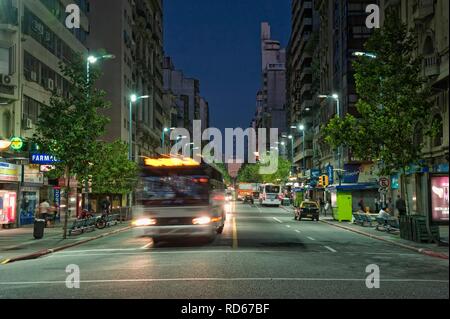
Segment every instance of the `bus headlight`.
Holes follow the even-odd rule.
[[[202,225],[209,224],[211,222],[211,218],[209,217],[201,217],[197,218],[194,218],[192,221],[193,224],[196,225]]]
[[[143,219],[134,220],[132,223],[133,226],[146,226],[155,225],[156,223],[156,219],[150,218],[141,218]]]

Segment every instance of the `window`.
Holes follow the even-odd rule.
[[[37,101],[27,96],[24,96],[24,106],[23,115],[24,119],[31,119],[34,123],[37,122],[39,116],[40,108],[40,103]]]
[[[11,66],[10,53],[10,49],[6,48],[0,48],[0,74],[2,74],[7,75],[11,73],[11,69],[10,64]]]

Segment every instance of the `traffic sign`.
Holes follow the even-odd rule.
[[[382,188],[386,188],[386,189],[390,187],[390,179],[385,177],[381,177],[379,180],[379,186]]]

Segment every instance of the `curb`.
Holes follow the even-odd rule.
[[[1,265],[23,260],[35,259],[40,257],[46,255],[63,250],[89,242],[98,239],[111,235],[124,231],[131,229],[134,226],[127,226],[125,227],[96,236],[61,246],[42,250],[32,253],[4,260],[0,262],[0,266]]]
[[[329,222],[328,221],[320,220],[321,222],[335,227],[344,229],[348,231],[354,232],[371,238],[390,243],[394,245],[398,246],[414,251],[418,253],[437,258],[449,260],[449,256],[443,253],[435,252],[436,251],[427,250],[423,248],[419,248],[401,243],[396,242],[379,236],[374,235],[348,227]]]

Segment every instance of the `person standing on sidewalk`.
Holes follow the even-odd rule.
[[[39,207],[39,218],[45,220],[45,224],[47,227],[47,219],[50,209],[50,205],[47,200],[48,199],[43,199],[40,204]]]
[[[399,218],[403,216],[406,216],[406,203],[404,199],[399,195],[398,194],[397,199],[395,204],[397,211],[398,209]]]

